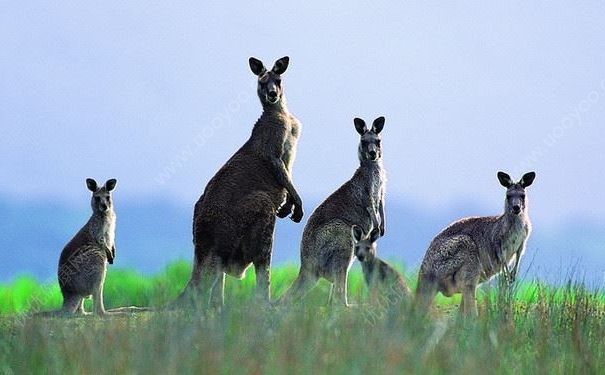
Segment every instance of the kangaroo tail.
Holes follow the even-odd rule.
[[[149,307],[148,307],[127,306],[123,307],[119,307],[107,310],[108,313],[125,313],[129,314],[143,312],[147,312],[156,311],[156,309]]]
[[[60,317],[64,317],[72,315],[74,315],[62,309],[61,309],[59,310],[45,311],[37,312],[32,314],[33,317],[50,318]]]

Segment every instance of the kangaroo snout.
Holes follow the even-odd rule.
[[[520,205],[514,205],[512,208],[514,214],[519,214],[521,212],[521,208]]]
[[[370,144],[368,147],[368,155],[371,161],[372,160],[376,160],[378,153],[378,152],[377,148],[375,144]]]
[[[269,91],[267,95],[267,99],[271,102],[275,103],[277,100],[278,96],[277,91]]]
[[[366,252],[356,254],[357,259],[361,262],[363,263],[366,262],[371,262],[376,258],[375,254],[370,251]]]
[[[364,262],[370,258],[369,254],[368,254],[364,252],[358,251],[355,255],[360,262]]]

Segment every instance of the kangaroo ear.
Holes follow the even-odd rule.
[[[508,188],[513,185],[513,182],[510,176],[507,174],[503,172],[498,172],[497,176],[502,186],[503,186],[506,188]]]
[[[96,192],[98,190],[98,186],[97,182],[93,179],[91,178],[87,178],[86,181],[87,188],[92,192]]]
[[[358,243],[357,242],[361,241],[364,235],[363,231],[360,227],[356,225],[352,225],[351,230],[352,237],[354,241],[354,242]]]
[[[249,63],[251,71],[256,75],[259,76],[267,71],[262,62],[263,61],[261,61],[253,57],[249,57]]]
[[[288,56],[284,56],[276,61],[272,70],[275,74],[283,74],[286,70],[289,64],[289,58]]]
[[[361,135],[366,134],[364,133],[368,130],[366,125],[365,121],[359,118],[355,118],[354,120],[354,124],[357,132]]]
[[[385,122],[385,117],[382,116],[374,120],[372,127],[373,132],[377,134],[379,134],[383,129]]]
[[[107,181],[105,185],[107,191],[111,192],[112,191],[115,189],[117,182],[117,180],[115,179],[111,179]]]
[[[536,176],[536,173],[534,172],[529,172],[522,176],[520,183],[523,188],[529,187],[533,182]]]
[[[378,228],[374,228],[370,234],[370,242],[373,243],[377,241],[380,237],[380,229]]]

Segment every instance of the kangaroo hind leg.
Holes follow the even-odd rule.
[[[310,272],[305,270],[301,266],[301,269],[298,276],[292,285],[282,296],[279,301],[282,304],[288,304],[301,299],[317,284],[318,278]]]

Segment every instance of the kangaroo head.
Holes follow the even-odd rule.
[[[497,175],[502,186],[507,187],[505,206],[505,212],[515,215],[518,215],[525,211],[527,207],[527,200],[525,190],[528,187],[532,184],[536,176],[535,172],[526,173],[521,179],[521,180],[515,183],[508,174],[499,171]]]
[[[376,241],[380,236],[380,232],[378,228],[374,228],[370,233],[366,234],[360,226],[352,225],[351,232],[354,250],[354,254],[360,262],[371,261],[375,258],[376,254]]]
[[[253,57],[249,57],[249,64],[253,73],[258,76],[258,83],[257,92],[263,106],[268,105],[276,105],[283,99],[283,90],[281,82],[281,76],[287,69],[289,62],[289,57],[285,56],[277,60],[269,72],[261,61]]]
[[[378,213],[372,208],[368,207],[367,210],[372,220],[372,228],[368,234],[364,233],[363,229],[357,225],[353,225],[351,229],[352,240],[354,249],[354,254],[360,262],[368,261],[369,262],[373,261],[376,256],[376,242],[380,236],[380,219]]]
[[[91,178],[87,178],[86,183],[88,188],[92,193],[91,203],[92,209],[94,213],[99,213],[104,214],[111,211],[113,205],[111,192],[115,189],[117,183],[117,179],[111,179],[106,182],[104,186],[99,187],[96,181]]]
[[[370,130],[368,129],[364,120],[357,118],[354,119],[354,123],[356,130],[360,136],[360,141],[358,149],[358,155],[360,162],[369,160],[371,161],[380,160],[382,156],[380,133],[384,127],[385,119],[384,117],[380,117],[375,119]]]

